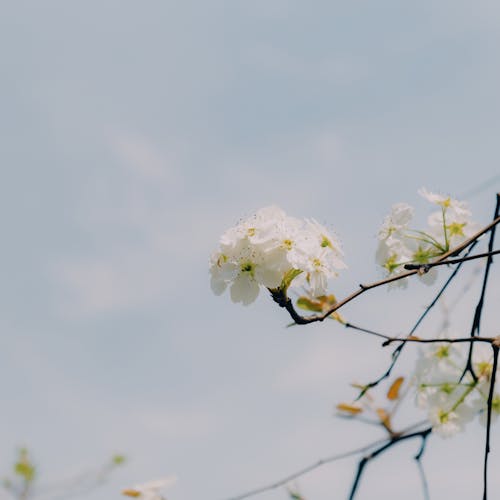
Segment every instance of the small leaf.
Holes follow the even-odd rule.
[[[387,398],[392,401],[398,399],[399,397],[399,392],[404,380],[404,377],[398,377],[392,384],[389,389],[387,393]]]
[[[137,490],[133,489],[126,489],[121,491],[122,495],[134,498],[138,498],[138,497],[142,496],[141,492]]]
[[[330,295],[326,296],[321,296],[317,297],[317,300],[321,303],[322,303],[325,308],[333,306],[338,302],[333,294]]]
[[[121,465],[126,461],[126,457],[123,455],[119,454],[112,456],[112,463],[115,465]]]
[[[323,312],[323,307],[321,303],[317,301],[315,301],[305,296],[302,296],[297,299],[297,306],[302,309],[315,312]]]
[[[289,498],[292,500],[305,500],[305,498],[297,492],[294,491],[290,489],[288,489]]]
[[[332,319],[337,321],[342,324],[344,325],[348,322],[337,312],[335,311],[328,316],[328,317]]]
[[[381,423],[386,429],[390,429],[391,425],[390,421],[390,417],[388,413],[383,409],[381,408],[377,408],[376,411]]]
[[[341,403],[337,405],[337,410],[348,413],[352,415],[355,415],[363,412],[363,410],[361,407],[349,404],[343,403]]]
[[[420,337],[413,335],[409,335],[407,338],[407,340],[418,340],[416,341],[420,340]]]
[[[28,450],[25,448],[21,448],[19,451],[19,455],[18,462],[14,464],[14,473],[24,478],[25,482],[30,482],[34,480],[35,474],[35,469],[34,465],[30,462],[28,454]]]
[[[35,470],[33,466],[28,462],[21,462],[23,461],[16,463],[14,467],[14,472],[18,475],[22,476],[26,482],[31,482],[34,478],[35,474]]]

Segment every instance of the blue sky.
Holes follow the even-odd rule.
[[[374,257],[376,229],[393,202],[406,201],[426,211],[416,192],[421,186],[458,195],[473,190],[470,200],[477,221],[488,222],[500,184],[498,162],[500,68],[498,64],[500,9],[496,2],[289,2],[274,0],[249,2],[91,1],[81,3],[46,0],[5,4],[0,21],[2,181],[0,187],[2,245],[0,386],[4,395],[1,464],[5,471],[20,444],[31,447],[46,481],[70,475],[122,450],[131,460],[106,486],[88,496],[90,500],[117,498],[120,487],[173,473],[180,477],[171,499],[222,499],[277,478],[319,458],[378,438],[374,431],[332,418],[334,403],[350,397],[349,382],[368,378],[384,369],[388,357],[373,340],[351,336],[335,324],[287,330],[288,318],[264,296],[249,309],[233,305],[227,296],[213,297],[208,284],[208,257],[224,229],[257,208],[275,202],[292,215],[314,217],[334,228],[342,240],[349,269],[335,284],[336,295],[346,295],[359,282],[378,278]],[[469,499],[480,485],[482,430],[478,427],[452,441],[432,440],[427,458],[432,495]],[[433,292],[415,285],[407,294],[378,292],[344,310],[349,319],[394,331],[404,331]],[[394,474],[393,497],[421,498],[410,445],[374,465],[358,498],[387,498],[387,474]],[[343,497],[353,475],[353,460],[317,471],[299,482],[308,500]],[[459,329],[469,324],[469,296],[454,318]],[[500,462],[500,439],[493,435],[492,471]],[[280,490],[261,496],[265,499],[286,498]],[[500,293],[493,274],[491,303]],[[489,311],[484,328],[494,328],[495,319]],[[439,314],[427,326],[435,333]]]

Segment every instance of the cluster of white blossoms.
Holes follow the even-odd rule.
[[[426,411],[434,432],[444,437],[449,437],[464,429],[465,425],[479,415],[481,423],[486,423],[487,411],[487,404],[493,368],[493,356],[491,346],[477,343],[473,347],[472,366],[477,379],[474,379],[468,371],[464,376],[464,371],[467,364],[468,346],[443,342],[434,344],[421,352],[418,360],[414,379],[417,389],[417,405]],[[500,414],[500,393],[494,393],[492,408],[492,421],[496,420]]]
[[[257,298],[261,286],[272,290],[281,287],[287,288],[293,280],[293,285],[302,284],[313,298],[327,294],[328,279],[337,276],[337,271],[346,268],[339,243],[326,228],[313,219],[299,219],[285,215],[284,211],[274,205],[261,209],[235,226],[227,230],[221,237],[219,250],[213,254],[210,261],[211,287],[215,294],[220,295],[229,286],[232,301],[248,305]]]
[[[404,271],[404,264],[426,264],[432,262],[473,235],[480,228],[471,221],[471,213],[466,203],[458,201],[447,196],[432,193],[423,188],[418,191],[420,195],[439,209],[430,215],[427,220],[427,227],[423,230],[416,230],[409,227],[415,210],[410,205],[403,203],[393,205],[391,212],[384,220],[378,234],[379,244],[376,256],[377,263],[385,270],[387,276],[396,275]],[[419,276],[426,284],[433,284],[438,271],[432,267],[428,272]],[[394,283],[401,286],[406,286],[406,280],[399,280]]]

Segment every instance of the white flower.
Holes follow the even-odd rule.
[[[329,250],[319,247],[309,248],[309,251],[300,256],[296,263],[303,272],[303,279],[309,288],[309,292],[312,297],[318,297],[326,294],[329,278],[337,276],[335,269],[335,258]]]
[[[253,244],[262,244],[274,238],[274,229],[277,224],[281,223],[285,219],[286,215],[279,207],[273,206],[269,206],[259,210],[253,215],[241,221],[238,225],[227,230],[221,237],[221,244],[224,246],[234,247],[242,240],[247,238]]]
[[[423,188],[418,193],[432,203],[439,206],[440,210],[428,216],[428,224],[426,228],[417,230],[409,227],[413,214],[413,208],[403,203],[393,205],[391,212],[384,220],[378,234],[379,244],[376,256],[377,263],[383,267],[387,276],[395,276],[404,271],[404,264],[427,264],[433,262],[452,248],[457,246],[472,235],[478,230],[478,226],[471,221],[471,214],[466,203],[455,200],[450,197],[432,193]],[[428,285],[433,284],[439,271],[435,268],[431,268],[427,272],[419,274],[421,281]],[[405,286],[404,282],[397,281],[394,285]]]
[[[474,408],[479,414],[479,420],[482,425],[486,427],[487,421],[487,410],[488,394],[480,394],[478,398],[473,401],[472,404]],[[494,423],[499,420],[500,412],[500,394],[495,391],[492,401],[491,422]]]
[[[140,498],[144,500],[164,500],[164,497],[160,493],[160,491],[172,485],[176,482],[176,478],[172,476],[166,478],[137,485],[136,485],[131,488],[124,489],[122,492],[123,495],[134,498]]]
[[[444,438],[448,438],[464,430],[465,426],[473,417],[473,412],[471,408],[463,403],[453,410],[448,409],[444,406],[435,405],[431,409],[428,416],[431,423],[433,432]]]
[[[424,186],[418,190],[418,194],[430,202],[441,206],[446,208],[450,206],[452,199],[448,196],[446,196],[430,192]]]
[[[219,250],[213,254],[210,260],[211,288],[219,296],[229,285],[231,298],[235,302],[240,302],[245,305],[252,303],[258,295],[261,286],[271,289],[279,287],[287,273],[297,270],[297,275],[302,274],[302,280],[310,289],[313,296],[322,295],[326,293],[329,278],[336,276],[337,271],[346,267],[343,261],[340,245],[325,227],[313,220],[302,220],[287,216],[280,208],[273,206],[261,209],[254,215],[243,220],[236,226],[227,230],[221,238]],[[297,285],[300,280],[292,282],[292,286]]]
[[[413,216],[414,209],[410,205],[403,203],[399,203],[392,206],[390,215],[386,216],[380,229],[378,235],[379,240],[386,242],[389,247],[394,243],[399,243],[399,241],[401,236],[400,231],[407,228]]]
[[[281,283],[283,272],[283,259],[280,251],[265,252],[257,246],[250,243],[247,238],[239,240],[233,248],[228,247],[223,251],[212,255],[210,269],[212,290],[219,295],[224,291],[229,283],[232,302],[240,302],[245,305],[252,303],[257,298],[260,284],[268,288],[275,288]]]

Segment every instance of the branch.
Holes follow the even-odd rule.
[[[494,250],[496,251],[487,252],[470,256],[454,259],[448,259],[443,261],[425,264],[405,264],[404,268],[408,270],[414,270],[426,272],[431,268],[443,265],[457,264],[463,262],[477,259],[486,257],[490,257],[497,254],[500,254],[500,250]]]
[[[243,494],[231,498],[228,500],[242,500],[280,487],[295,479],[304,475],[322,466],[351,456],[366,452],[372,448],[388,441],[387,439],[381,439],[363,447],[353,450],[335,455],[322,459],[299,470],[277,481],[262,487],[251,490]]]
[[[353,500],[361,479],[362,475],[367,464],[381,454],[396,444],[406,440],[418,437],[424,439],[432,432],[432,428],[430,427],[423,430],[408,434],[397,436],[393,438],[388,442],[368,455],[362,458],[358,465],[358,467],[350,493],[349,500]]]
[[[349,328],[381,338],[386,339],[382,345],[384,348],[394,342],[400,342],[407,343],[405,342],[422,343],[465,343],[482,342],[491,343],[497,340],[500,337],[480,337],[478,336],[474,337],[452,338],[439,338],[425,339],[410,335],[405,337],[394,337],[361,327],[358,326],[351,323],[345,323],[345,327]]]
[[[495,342],[492,344],[493,352],[493,364],[487,406],[487,415],[486,438],[484,462],[484,473],[483,471],[484,485],[483,500],[487,500],[487,476],[488,472],[487,468],[488,462],[488,456],[490,452],[490,441],[491,421],[491,417],[495,383],[496,379],[496,374],[498,363],[499,350],[500,342]]]
[[[490,268],[493,261],[492,257],[489,255],[486,265],[483,280],[480,297],[475,310],[470,335],[472,336],[479,335],[480,331],[480,326],[486,290]],[[462,379],[468,371],[475,381],[477,378],[472,365],[473,344],[470,344],[466,366],[462,374],[461,379]],[[494,243],[496,226],[493,225],[488,245],[488,251],[492,252]],[[497,193],[495,210],[494,215],[494,221],[497,220],[500,213],[500,193]]]
[[[282,479],[262,487],[251,490],[243,494],[233,497],[227,500],[241,500],[275,489],[324,465],[365,452],[380,445],[384,445],[395,440],[399,440],[407,433],[427,423],[427,421],[422,421],[414,424],[404,429],[404,430],[390,438],[381,439],[363,447],[331,456],[320,460],[301,469],[287,476]],[[427,430],[417,432],[420,434],[427,431]]]
[[[421,446],[418,452],[414,458],[416,461],[418,469],[422,484],[424,499],[429,500],[430,498],[428,484],[424,469],[422,463],[422,457],[426,447],[427,441],[429,434],[422,435],[422,439]]]
[[[319,315],[306,316],[301,316],[294,308],[292,300],[286,295],[286,291],[276,292],[272,292],[273,298],[279,305],[287,310],[294,321],[298,324],[307,324],[319,321],[323,321],[331,314],[362,294],[369,290],[412,276],[418,274],[419,270],[412,270],[371,283],[367,284],[360,284],[359,289],[331,307],[325,312]],[[479,237],[491,230],[500,222],[500,218],[498,215],[493,221],[458,246],[450,250],[439,257],[435,262],[440,262],[457,255],[470,245],[477,241]]]
[[[476,337],[454,338],[441,338],[423,339],[416,337],[410,337],[398,338],[389,338],[381,345],[384,347],[390,344],[390,343],[399,341],[403,342],[432,343],[465,343],[484,342],[492,344],[498,339],[495,337]]]

